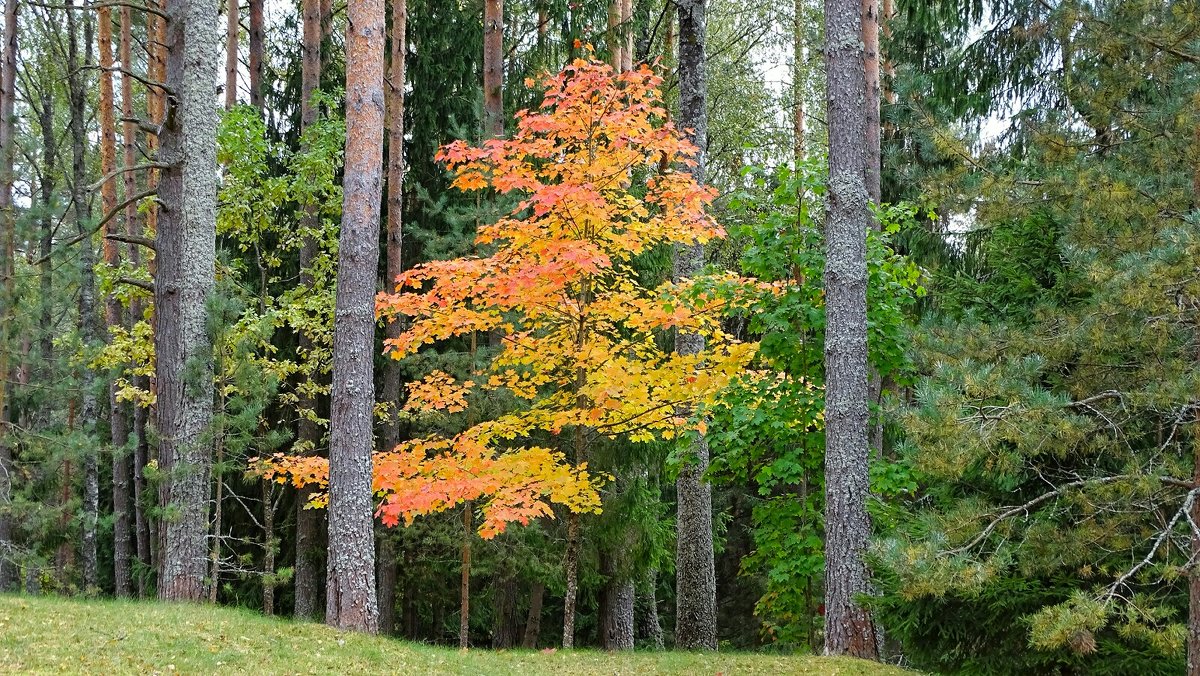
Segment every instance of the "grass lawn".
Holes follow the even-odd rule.
[[[463,651],[337,631],[322,625],[267,618],[250,611],[195,605],[178,605],[147,602],[83,601],[59,598],[0,595],[0,673],[170,674],[352,674],[471,674],[535,676],[539,674],[685,674],[695,676],[748,674],[883,675],[912,674],[900,669],[851,659],[735,653],[701,654],[663,652],[609,653],[594,651]]]

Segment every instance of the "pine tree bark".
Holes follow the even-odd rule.
[[[633,26],[633,0],[620,0],[621,40],[622,44],[621,58],[619,72],[631,71],[634,57]]]
[[[213,353],[207,325],[207,303],[214,290],[216,179],[216,131],[218,112],[212,84],[218,70],[219,34],[214,20],[218,6],[211,0],[167,0],[166,84],[173,93],[161,129],[159,158],[169,167],[162,171],[157,193],[162,206],[156,237],[156,263],[155,304],[158,324],[155,331],[159,465],[166,477],[160,502],[171,516],[164,520],[158,592],[160,600],[203,600],[205,587],[212,444],[207,435],[213,414]]]
[[[464,650],[469,648],[470,624],[470,577],[472,561],[472,555],[471,540],[473,528],[472,519],[472,503],[468,501],[464,504],[462,517],[463,529],[462,541],[460,551],[461,560],[460,575],[460,614],[458,638],[459,648]]]
[[[144,518],[141,505],[144,491],[144,480],[138,480],[145,464],[144,449],[138,448],[144,443],[144,409],[139,423],[139,411],[134,410],[133,417],[134,450],[132,456],[124,452],[114,458],[114,511],[123,516],[124,525],[115,525],[116,530],[127,538],[132,528],[134,544],[132,553],[143,566],[149,565],[148,542],[143,538]],[[123,160],[126,167],[136,166],[137,158],[137,126],[135,120],[133,77],[121,75]],[[120,29],[119,58],[124,68],[132,69],[132,9],[124,5],[120,10]],[[139,238],[143,233],[137,204],[131,202],[126,206],[124,218],[126,235]],[[138,193],[136,173],[126,171],[123,178],[124,194],[128,197]],[[129,319],[130,325],[139,320],[142,313],[141,299],[135,297],[130,304]],[[131,265],[135,268],[140,265],[141,254],[137,245],[130,245],[128,254]],[[128,444],[130,433],[128,428],[119,436],[114,427],[114,447],[122,436],[121,449]],[[145,575],[137,575],[136,585],[139,597],[145,595]],[[117,510],[117,494],[124,495],[125,508]],[[122,406],[122,421],[128,420],[128,406]],[[118,475],[125,484],[123,489],[118,489]]]
[[[564,599],[564,613],[562,647],[566,649],[573,649],[574,643],[576,604],[578,593],[578,572],[581,537],[579,518],[578,514],[572,512],[567,515],[567,540],[564,567],[566,581]]]
[[[617,73],[621,72],[624,43],[621,37],[621,9],[623,5],[623,0],[609,0],[607,11],[607,29],[605,37],[609,51],[609,64]]]
[[[387,228],[385,289],[391,289],[402,270],[403,214],[403,179],[405,168],[403,151],[404,139],[404,95],[406,44],[406,0],[392,0],[391,63],[387,92],[388,98]],[[389,451],[399,442],[399,420],[397,416],[401,390],[401,372],[399,360],[388,359],[385,364],[382,382],[381,402],[386,408],[388,416],[383,428],[382,448]],[[401,321],[391,321],[385,328],[386,339],[398,338],[404,328]]]
[[[114,594],[119,597],[131,596],[131,534],[129,508],[130,496],[130,473],[126,447],[129,436],[129,429],[125,408],[117,398],[117,387],[115,383],[108,383],[108,397],[112,459],[114,538]],[[99,94],[100,168],[102,176],[113,177],[105,180],[100,189],[102,212],[109,215],[116,208],[118,203],[115,174],[116,166],[115,110],[113,79],[114,64],[111,7],[100,7],[98,11]],[[118,220],[112,217],[104,228],[103,253],[105,265],[114,268],[120,264],[120,254],[117,242],[107,236],[117,232]],[[111,294],[104,301],[104,316],[107,329],[124,326],[124,310],[119,300]],[[133,172],[125,172],[123,179],[133,178]]]
[[[716,583],[712,523],[711,486],[703,478],[708,466],[709,452],[707,440],[701,436],[688,451],[677,480],[676,627],[676,648],[692,650],[717,650],[716,621]],[[705,153],[707,145],[706,18],[706,0],[680,0],[676,5],[679,23],[679,60],[678,71],[680,98],[679,128],[689,131],[690,140],[699,148],[696,166],[690,170],[698,184],[705,182]],[[676,246],[673,279],[680,280],[697,275],[704,263],[704,245],[696,244]],[[698,334],[678,333],[674,347],[679,354],[696,354],[704,350],[704,338]]]
[[[276,511],[274,483],[267,480],[263,480],[260,487],[263,510],[263,522],[264,554],[263,573],[266,578],[264,582],[262,595],[263,603],[263,613],[269,617],[275,614],[275,590],[276,584],[274,580],[276,564],[276,552],[278,545],[275,535],[275,515]]]
[[[503,91],[504,52],[503,46],[504,0],[484,0],[483,84],[484,94],[484,138],[501,138],[504,134]]]
[[[866,100],[864,117],[865,131],[866,166],[865,171],[867,192],[873,202],[877,204],[881,201],[881,144],[880,109],[881,93],[880,80],[879,29],[879,0],[862,0],[861,29],[863,49]],[[871,218],[872,227],[878,228],[878,224]]]
[[[226,15],[227,22],[226,29],[226,52],[224,102],[225,108],[229,109],[237,105],[237,88],[238,84],[240,17],[239,6],[239,0],[227,0]]]
[[[8,440],[11,411],[8,393],[9,347],[11,331],[15,281],[15,217],[12,197],[14,144],[13,125],[15,70],[17,47],[17,0],[5,0],[3,57],[0,61],[0,169],[0,232],[3,237],[0,268],[0,273],[3,277],[3,298],[0,333],[0,500],[5,504],[11,501],[13,468],[12,448]],[[14,546],[11,516],[5,510],[0,513],[0,592],[9,591],[18,584],[16,567],[11,558]]]
[[[1187,676],[1200,676],[1200,570],[1193,566],[1189,569],[1188,578],[1189,600],[1187,634]],[[1200,123],[1193,128],[1192,148],[1193,162],[1192,189],[1192,209],[1200,207]],[[1200,486],[1200,409],[1196,409],[1193,418],[1193,486]],[[1200,535],[1193,530],[1190,540],[1192,560],[1200,559]],[[1190,515],[1192,525],[1200,524],[1200,501],[1194,501]],[[1200,317],[1193,319],[1195,336],[1200,339]],[[1193,96],[1193,105],[1200,105],[1200,93]],[[1200,362],[1200,340],[1198,342],[1198,347],[1195,359]]]
[[[608,650],[630,650],[634,649],[635,629],[634,617],[635,585],[631,579],[617,579],[610,581],[607,593],[606,611],[602,620],[605,624],[606,643],[603,647]]]
[[[297,500],[296,525],[296,556],[294,573],[295,615],[300,618],[315,619],[319,618],[318,588],[322,570],[322,553],[325,543],[321,542],[322,522],[326,515],[320,510],[306,509],[307,499]],[[321,0],[302,0],[302,19],[301,128],[306,129],[316,122],[318,111],[311,98],[320,85],[322,30]],[[306,453],[316,453],[321,440],[321,427],[305,415],[298,421],[297,440]],[[310,270],[316,251],[316,243],[306,237],[300,252],[300,285],[311,288],[314,282]],[[315,207],[306,207],[301,217],[303,229],[307,232],[316,231],[318,216]],[[301,388],[298,409],[315,412],[317,404],[316,397]],[[299,353],[305,359],[314,345],[309,335],[302,331],[299,337]]]
[[[793,137],[793,157],[795,165],[798,169],[804,158],[805,115],[804,98],[804,62],[805,58],[804,41],[804,20],[805,0],[794,0],[793,9],[793,23],[792,86],[793,106],[792,115]]]
[[[262,112],[264,105],[262,78],[263,74],[264,38],[264,0],[249,0],[248,7],[249,14],[248,39],[248,60],[250,104]]]
[[[135,440],[134,478],[139,558],[148,563],[150,571],[158,572],[160,560],[160,519],[150,517],[148,511],[158,497],[148,489],[144,471],[151,459],[157,460],[155,450],[150,447],[147,429],[152,419],[157,419],[157,406],[150,409],[139,406],[135,408],[134,430]],[[153,82],[166,82],[166,19],[150,12],[146,16],[148,39],[146,45],[148,79]],[[151,86],[146,91],[147,116],[156,128],[160,128],[165,118],[165,92],[162,88]],[[145,215],[146,232],[157,233],[159,205],[156,199],[149,205]],[[150,133],[145,140],[151,157],[158,158],[160,145],[158,133]],[[148,375],[135,378],[135,385],[140,389],[147,391],[156,386]],[[160,176],[159,169],[152,169],[148,175],[149,187],[157,187]],[[148,253],[147,267],[153,276],[157,267],[152,250]],[[141,318],[144,313],[139,300],[131,308],[132,317]],[[147,0],[155,7],[165,12],[165,0]],[[139,594],[144,594],[147,587],[145,576],[139,576]],[[150,318],[152,326],[158,325],[153,314]]]
[[[533,649],[537,647],[540,635],[541,619],[545,588],[544,583],[538,582],[533,584],[530,593],[530,602],[521,645],[527,649]]]
[[[82,70],[90,65],[89,46],[92,42],[93,32],[89,15],[85,15],[82,59],[77,25],[71,11],[68,15],[68,84],[70,104],[70,133],[72,140],[72,190],[73,214],[80,236],[90,232],[91,212],[85,196],[86,174],[86,86]],[[98,584],[98,567],[96,534],[99,493],[97,455],[93,444],[88,444],[83,453],[83,524],[81,542],[82,569],[85,589],[95,589]],[[95,252],[89,238],[80,243],[80,280],[78,298],[80,331],[84,344],[95,345],[102,339],[100,322],[96,307],[94,276]],[[98,412],[94,371],[84,368],[81,372],[81,389],[79,413],[83,430],[90,435],[94,433]],[[5,80],[9,71],[9,56],[5,53]],[[0,112],[5,121],[11,119],[11,110]],[[12,91],[6,81],[0,90]],[[6,96],[5,107],[11,98]],[[6,10],[6,27],[9,21]],[[15,27],[15,13],[12,19]]]
[[[493,628],[491,645],[493,650],[505,650],[517,646],[518,637],[517,596],[517,579],[509,570],[498,574],[493,583]]]
[[[856,596],[870,592],[863,558],[871,531],[866,506],[868,495],[868,411],[866,317],[866,235],[869,222],[864,123],[866,79],[862,40],[862,6],[860,0],[825,0],[826,64],[830,170],[826,224],[826,249],[825,284],[827,319],[825,346],[826,390],[826,496],[825,653],[875,659],[877,655],[874,630],[869,612],[857,603]]]
[[[655,650],[664,650],[664,638],[657,605],[657,571],[652,570],[647,572],[639,593],[641,610],[638,615],[640,619],[638,629],[638,635],[643,638],[649,640]]]
[[[374,573],[372,468],[374,385],[373,380],[374,308],[379,250],[379,223],[383,165],[385,12],[383,0],[361,0],[348,5],[345,174],[342,229],[340,235],[333,352],[329,478],[329,542],[326,622],[332,626],[372,633],[378,630],[378,612]]]
[[[392,635],[395,631],[395,623],[396,593],[398,573],[397,556],[394,540],[386,534],[381,534],[379,538],[377,562],[377,581],[379,605],[379,633],[383,635]]]

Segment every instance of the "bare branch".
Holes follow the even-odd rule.
[[[128,167],[121,167],[114,170],[103,176],[99,180],[84,189],[88,192],[94,192],[110,180],[124,173],[153,169],[168,169],[170,165],[158,162],[151,162]]]

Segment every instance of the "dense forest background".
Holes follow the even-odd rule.
[[[299,4],[186,0],[54,4],[5,0],[0,88],[0,592],[201,600],[459,647],[695,648],[849,653],[946,673],[1200,673],[1200,4],[1190,0],[759,1],[711,0],[302,0]],[[614,169],[624,178],[603,191],[609,248],[564,236],[553,214]],[[602,329],[565,335],[535,309],[561,292],[579,317],[601,316]],[[571,125],[592,112],[608,137],[582,146]],[[598,334],[621,369],[582,355]],[[609,421],[639,405],[666,416]],[[546,173],[577,161],[584,177]]]

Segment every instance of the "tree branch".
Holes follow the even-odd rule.
[[[88,192],[94,192],[110,180],[124,173],[152,169],[166,169],[171,167],[167,163],[151,162],[128,167],[121,167],[114,170],[103,176],[99,180],[84,189]]]
[[[156,246],[154,240],[148,237],[118,233],[106,234],[105,238],[134,245],[139,245],[152,250],[156,250]]]
[[[90,237],[100,230],[109,221],[118,214],[122,212],[126,206],[146,198],[154,196],[157,192],[156,188],[151,188],[146,190],[123,201],[107,213],[87,232],[80,234],[64,243],[62,247],[55,249],[56,252],[61,249],[78,243]],[[44,262],[54,253],[51,253],[41,257],[31,264],[35,266]]]
[[[71,10],[91,10],[110,7],[128,7],[135,10],[157,15],[164,19],[168,18],[166,12],[160,9],[138,4],[116,0],[110,0],[100,3],[81,5],[60,5],[27,0],[27,4],[34,6],[50,9]]]
[[[154,293],[154,283],[127,277],[121,277],[116,280],[117,282],[137,287],[143,289],[152,294]]]

